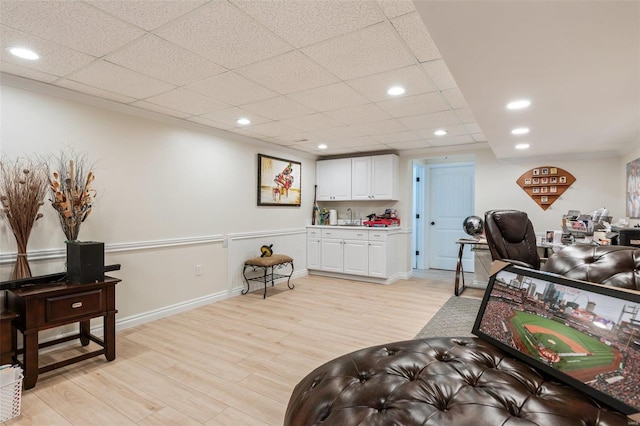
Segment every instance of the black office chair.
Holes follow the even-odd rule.
[[[493,210],[485,212],[485,234],[491,255],[493,260],[501,260],[522,266],[534,269],[540,269],[540,258],[537,250],[536,237],[533,226],[526,213],[515,210]]]

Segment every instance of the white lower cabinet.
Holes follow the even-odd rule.
[[[317,228],[313,227],[308,229],[307,238],[307,269],[321,271],[387,279],[390,273],[389,258],[388,231],[363,229],[325,228]]]

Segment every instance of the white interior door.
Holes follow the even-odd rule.
[[[474,165],[470,163],[459,163],[455,164],[428,165],[429,182],[427,198],[428,202],[427,237],[427,245],[429,249],[429,267],[434,269],[455,270],[459,246],[455,243],[458,238],[466,236],[462,226],[464,219],[469,216],[474,214],[474,196],[475,192],[474,175]],[[463,267],[466,272],[473,272],[474,268],[473,256],[470,251],[466,251],[463,258]]]

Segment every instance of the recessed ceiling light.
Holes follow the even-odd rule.
[[[400,95],[405,93],[405,88],[401,86],[393,86],[389,88],[387,92],[390,95],[395,96]]]
[[[527,143],[522,143],[515,145],[515,148],[519,150],[524,150],[529,148],[531,146]]]
[[[328,148],[329,147],[325,144],[320,144],[319,146],[318,144],[318,149],[324,150]]]
[[[9,50],[8,51],[15,56],[19,57],[23,59],[31,60],[35,60],[39,59],[39,55],[33,51],[29,49],[20,47],[11,47],[7,49]]]
[[[238,124],[243,125],[247,125],[251,123],[251,121],[247,118],[239,118],[237,121]]]
[[[512,134],[516,135],[520,135],[529,133],[529,128],[524,127],[522,128],[516,128],[511,131]]]
[[[525,99],[521,100],[513,101],[507,104],[506,108],[510,110],[514,110],[526,108],[530,106],[531,104],[532,103],[528,100]]]
[[[447,134],[448,132],[445,130],[441,129],[434,131],[434,135],[439,136],[443,136]]]

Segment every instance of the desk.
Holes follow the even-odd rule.
[[[480,246],[489,247],[486,239],[459,238],[456,242],[459,246],[454,285],[454,295],[459,296],[464,290],[465,286],[463,265],[462,260],[465,245],[469,244],[473,246]],[[552,244],[541,244],[536,247],[542,250],[541,260],[546,260],[553,251],[554,247]]]
[[[122,280],[105,276],[104,281],[86,284],[78,284],[66,282],[39,284],[8,290],[7,295],[8,309],[18,315],[12,322],[12,348],[15,353],[14,361],[21,365],[24,371],[24,390],[29,389],[35,386],[39,374],[96,356],[104,354],[108,361],[115,359],[115,315],[117,311],[115,305],[115,285]],[[86,353],[39,368],[38,361],[39,349],[72,340],[78,338],[82,346],[86,346],[92,341],[100,345],[101,349]],[[38,335],[40,331],[73,323],[79,323],[79,333],[43,343],[38,343]],[[90,319],[103,316],[104,339],[100,339],[90,333]],[[23,335],[23,349],[17,350],[17,330]],[[22,362],[17,358],[22,353]]]

